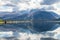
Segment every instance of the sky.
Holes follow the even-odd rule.
[[[22,11],[22,10],[31,10],[31,9],[42,9],[42,10],[53,11],[60,15],[60,0],[52,0],[52,1],[51,0],[48,0],[48,1],[47,0],[0,0],[0,11],[8,11],[8,12],[13,12],[14,11],[13,9],[17,8],[18,9],[18,11]],[[3,8],[1,8],[1,6],[3,6]],[[6,7],[5,5],[7,5]],[[9,6],[8,8],[7,6]],[[9,5],[8,5],[9,4]],[[9,10],[9,11],[8,11]]]

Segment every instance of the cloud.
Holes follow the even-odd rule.
[[[59,8],[60,6],[57,5],[60,5],[59,3],[56,3],[59,2],[60,0],[52,0],[52,1],[51,0],[19,0],[17,1],[17,0],[2,0],[0,1],[1,3],[0,3],[0,6],[4,6],[5,7],[0,9],[0,11],[3,11],[3,10],[7,12],[7,11],[13,12],[13,11],[23,11],[24,10],[40,9],[40,10],[43,10],[46,11],[47,10],[47,11],[51,11],[51,10],[59,14],[60,13],[60,8]],[[6,9],[9,9],[6,11],[5,8],[6,7]],[[7,5],[8,7],[6,7]],[[10,9],[8,7],[10,7]],[[2,9],[4,9],[2,10]]]
[[[21,10],[32,9],[40,8],[41,7],[40,3],[43,1],[39,0],[31,0],[29,1],[25,2],[27,1],[19,2],[17,6],[18,6],[19,10]]]
[[[60,0],[42,0],[44,1],[40,4],[45,5],[49,5],[53,4],[57,2],[60,2]]]
[[[43,5],[41,9],[39,10],[45,11],[49,11],[56,10],[52,5]]]
[[[56,10],[56,8],[52,4],[55,4],[56,2],[59,2],[60,0],[53,0],[51,1],[51,0],[18,0],[18,1],[17,0],[1,0],[0,2],[2,3],[0,4],[2,6],[2,5],[8,6],[9,7],[9,6],[13,6],[15,9],[18,9],[18,11],[27,10],[28,9],[28,10],[32,10],[32,9],[41,9],[41,10]],[[43,5],[45,5],[45,7]],[[44,4],[42,5],[42,4]],[[46,5],[45,4],[46,4]],[[51,5],[50,4],[51,4]],[[52,6],[51,6],[52,5]],[[16,10],[15,10],[16,11]]]
[[[57,0],[52,1],[52,4],[51,2],[50,4],[51,0],[50,1],[44,2],[43,6],[40,7],[43,7],[39,10],[49,11],[52,11],[59,15],[60,15],[60,1],[59,0],[55,1]],[[58,1],[59,1],[59,2],[58,3]],[[41,3],[41,5],[42,5],[42,4]]]
[[[7,6],[16,6],[14,8],[16,9],[17,7],[19,11],[24,10],[30,9],[28,10],[33,9],[40,8],[41,7],[40,2],[41,4],[42,0],[1,0],[1,4],[2,2],[1,6],[5,6],[3,5]],[[5,3],[5,4],[4,5],[4,3]],[[7,5],[7,4],[8,4],[9,5]]]
[[[51,5],[57,10],[54,10],[56,13],[60,15],[60,2],[56,3]]]
[[[0,0],[0,6],[7,4],[6,3]]]
[[[3,6],[0,6],[0,12],[12,12],[13,11],[13,7],[9,7],[5,6],[7,7]]]

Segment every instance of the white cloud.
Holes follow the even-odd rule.
[[[9,1],[0,0],[0,12],[12,12],[13,11],[13,7],[9,6],[11,7],[7,6],[3,6],[9,3],[11,4],[11,2]]]
[[[43,2],[41,0],[31,0],[31,1],[25,2],[23,1],[22,3],[20,1],[17,6],[19,7],[19,10],[26,10],[26,9],[36,9],[36,8],[41,8],[40,2]],[[24,2],[24,3],[23,2]]]
[[[6,4],[12,4],[19,8],[19,11],[21,11],[21,10],[27,10],[27,9],[37,9],[38,8],[38,9],[41,8],[41,6],[40,3],[42,2],[42,0],[29,0],[28,2],[27,0],[19,0],[19,1],[16,0],[2,0],[0,1],[0,6],[6,5]],[[15,3],[17,1],[17,3]],[[21,1],[19,2],[19,1]]]
[[[56,3],[49,5],[41,5],[42,9],[41,7],[41,10],[46,11],[52,11],[59,15],[60,15],[60,2],[57,3]]]
[[[0,6],[0,12],[12,12],[13,11],[13,7],[8,7]]]
[[[1,0],[0,1],[0,6],[7,4]]]
[[[56,3],[51,5],[57,10],[54,10],[56,13],[60,15],[60,2]]]

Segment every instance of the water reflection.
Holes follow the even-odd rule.
[[[59,39],[50,38],[48,37],[49,38],[45,38],[35,39],[31,39],[29,36],[27,39],[23,39],[14,37],[7,37],[5,38],[0,38],[0,40],[57,40]]]
[[[57,40],[59,39],[49,38],[42,38],[39,40]]]
[[[12,34],[8,34],[9,32],[8,33],[6,32],[8,34],[7,37],[6,36],[5,37],[3,36],[3,37],[0,37],[0,40],[58,40],[58,39],[54,38],[52,36],[51,37],[49,35],[46,35],[46,34],[33,34],[33,33],[18,32],[18,35],[17,32],[15,34],[13,33]],[[8,36],[8,35],[12,35],[12,36]],[[6,35],[6,34],[5,35]],[[14,34],[14,35],[13,34]],[[17,35],[17,36],[16,36]]]

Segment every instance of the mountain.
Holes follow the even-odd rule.
[[[38,11],[35,10],[36,11],[32,10],[31,12],[28,13],[28,12],[19,12],[14,14],[6,15],[2,17],[4,20],[22,20],[25,21],[25,20],[30,20],[33,19],[31,24],[31,22],[27,22],[27,23],[21,23],[21,24],[4,24],[4,25],[2,25],[3,28],[5,28],[5,31],[7,28],[8,30],[14,31],[14,30],[17,30],[20,31],[20,29],[23,29],[23,30],[30,30],[31,32],[37,32],[37,33],[40,33],[40,32],[50,31],[50,30],[53,30],[57,28],[57,26],[55,26],[56,24],[53,23],[48,23],[46,22],[47,23],[39,21],[40,19],[43,19],[44,20],[44,19],[52,20],[52,19],[57,19],[56,17],[60,17],[56,13],[53,12],[48,12],[48,11],[40,11],[39,9]],[[23,15],[20,15],[20,13]],[[7,19],[4,19],[4,18],[7,18]],[[54,28],[54,27],[56,27]],[[13,30],[13,29],[15,29]],[[25,14],[24,13],[25,13]],[[19,14],[19,15],[18,15]],[[22,30],[21,31],[22,31]]]

